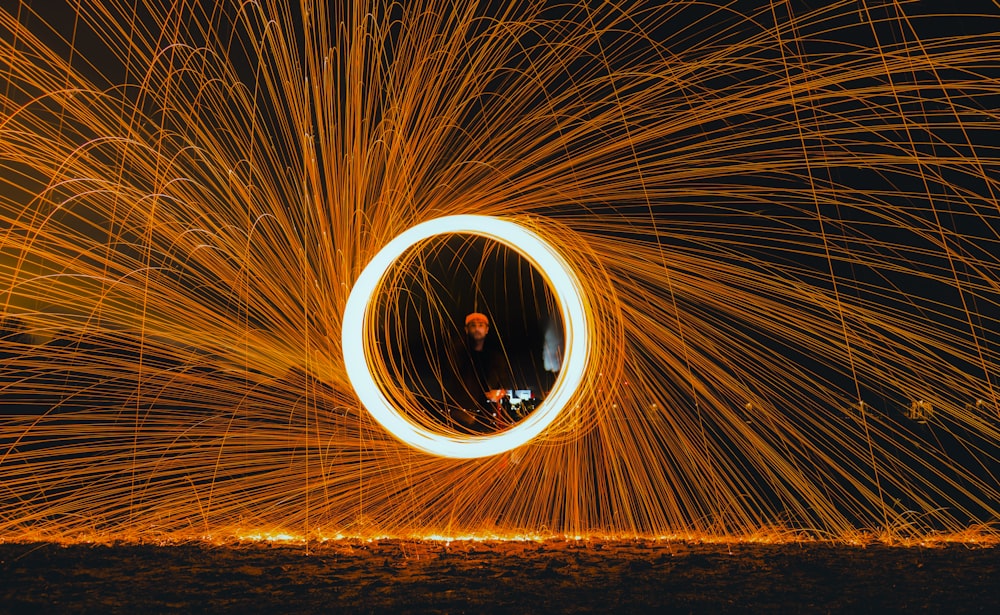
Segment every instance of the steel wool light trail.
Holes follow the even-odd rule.
[[[710,540],[880,537],[890,542],[1000,537],[1000,13],[991,2],[939,11],[932,2],[690,0],[336,1],[7,0],[0,13],[0,540],[184,540],[241,536],[618,536],[682,536]],[[538,411],[479,432],[445,421],[446,353],[462,342],[461,317],[489,311],[491,339],[543,393]],[[549,371],[539,345],[546,325],[563,326],[562,364]]]
[[[462,215],[431,220],[411,228],[388,243],[365,268],[352,289],[345,308],[342,327],[342,347],[347,374],[360,400],[379,422],[396,437],[419,450],[446,457],[467,458],[490,456],[513,449],[529,441],[543,431],[573,399],[585,373],[589,348],[588,304],[572,270],[555,249],[529,230],[513,222],[484,216]],[[379,291],[379,286],[387,270],[404,252],[425,239],[440,234],[470,234],[482,236],[508,245],[537,267],[554,289],[558,299],[565,337],[564,360],[556,384],[539,408],[514,427],[497,434],[482,436],[459,436],[433,432],[410,421],[380,388],[368,358],[372,353],[371,324],[366,317],[372,296]]]

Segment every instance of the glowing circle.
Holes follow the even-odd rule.
[[[515,448],[531,440],[547,428],[566,406],[583,378],[589,351],[589,330],[587,302],[572,269],[555,249],[533,232],[514,222],[487,216],[459,215],[439,218],[415,226],[395,238],[379,251],[364,269],[351,291],[345,309],[342,326],[342,350],[348,378],[360,401],[380,424],[397,438],[415,448],[436,455],[457,458],[473,458],[495,455]],[[413,423],[387,398],[372,375],[369,359],[368,307],[384,276],[394,262],[409,248],[426,239],[440,234],[471,234],[495,240],[515,250],[537,269],[554,291],[559,307],[565,334],[563,361],[558,377],[549,395],[535,411],[512,428],[494,435],[465,435],[436,433]]]

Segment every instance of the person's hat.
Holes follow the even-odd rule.
[[[488,325],[489,321],[486,315],[476,312],[474,312],[467,315],[465,319],[465,324],[466,326],[473,322],[481,322]]]

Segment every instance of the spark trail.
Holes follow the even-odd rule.
[[[998,516],[998,185],[999,40],[996,6],[983,2],[982,14],[934,15],[928,3],[838,2],[807,11],[792,3],[520,3],[502,9],[489,3],[312,3],[118,2],[111,0],[42,11],[30,2],[8,2],[0,12],[0,290],[5,325],[0,396],[0,537],[194,537],[281,531],[305,536],[362,535],[808,535],[845,539],[863,532],[913,537],[991,529]],[[509,454],[453,460],[415,450],[390,435],[361,407],[347,378],[340,326],[349,294],[362,269],[389,241],[422,222],[467,213],[515,221],[560,251],[590,302],[589,360],[583,382],[551,428]],[[453,333],[463,298],[514,297],[510,306],[492,305],[509,326],[555,314],[553,291],[507,247],[462,236],[415,246],[382,289],[369,325],[387,342],[372,374],[388,389],[403,392]]]

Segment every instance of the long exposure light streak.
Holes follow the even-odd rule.
[[[587,304],[573,272],[554,249],[526,228],[510,221],[467,215],[430,220],[410,229],[391,241],[375,255],[353,286],[344,311],[342,330],[342,349],[348,378],[360,400],[382,426],[409,445],[432,454],[461,458],[490,456],[516,448],[537,436],[552,423],[576,393],[584,375],[589,350]],[[367,358],[374,353],[369,348],[371,333],[366,318],[372,299],[389,268],[408,249],[428,237],[448,233],[480,235],[508,245],[539,269],[546,281],[554,287],[561,308],[560,313],[565,340],[562,363],[557,381],[540,407],[514,427],[493,435],[463,437],[433,432],[407,420],[406,413],[386,396],[372,370],[373,362]]]
[[[924,540],[934,536],[997,535],[1000,516],[1000,338],[1000,140],[1000,15],[993,1],[968,10],[929,2],[569,1],[478,2],[90,1],[44,3],[10,0],[0,8],[0,538],[149,540],[214,536],[678,536]],[[541,392],[539,411],[499,434],[462,435],[447,422],[444,351],[461,331],[455,323],[472,311],[489,311],[493,335],[523,388]],[[528,238],[436,235],[395,260],[364,313],[350,305],[369,263],[397,238],[425,223],[466,217],[510,222],[531,232]],[[478,447],[477,457],[407,444],[367,411],[353,371],[369,363],[383,395],[399,394],[406,425]],[[560,327],[574,340],[556,374],[541,341]],[[560,266],[532,262],[535,240],[559,254]],[[564,268],[574,275],[584,309],[552,275]]]

